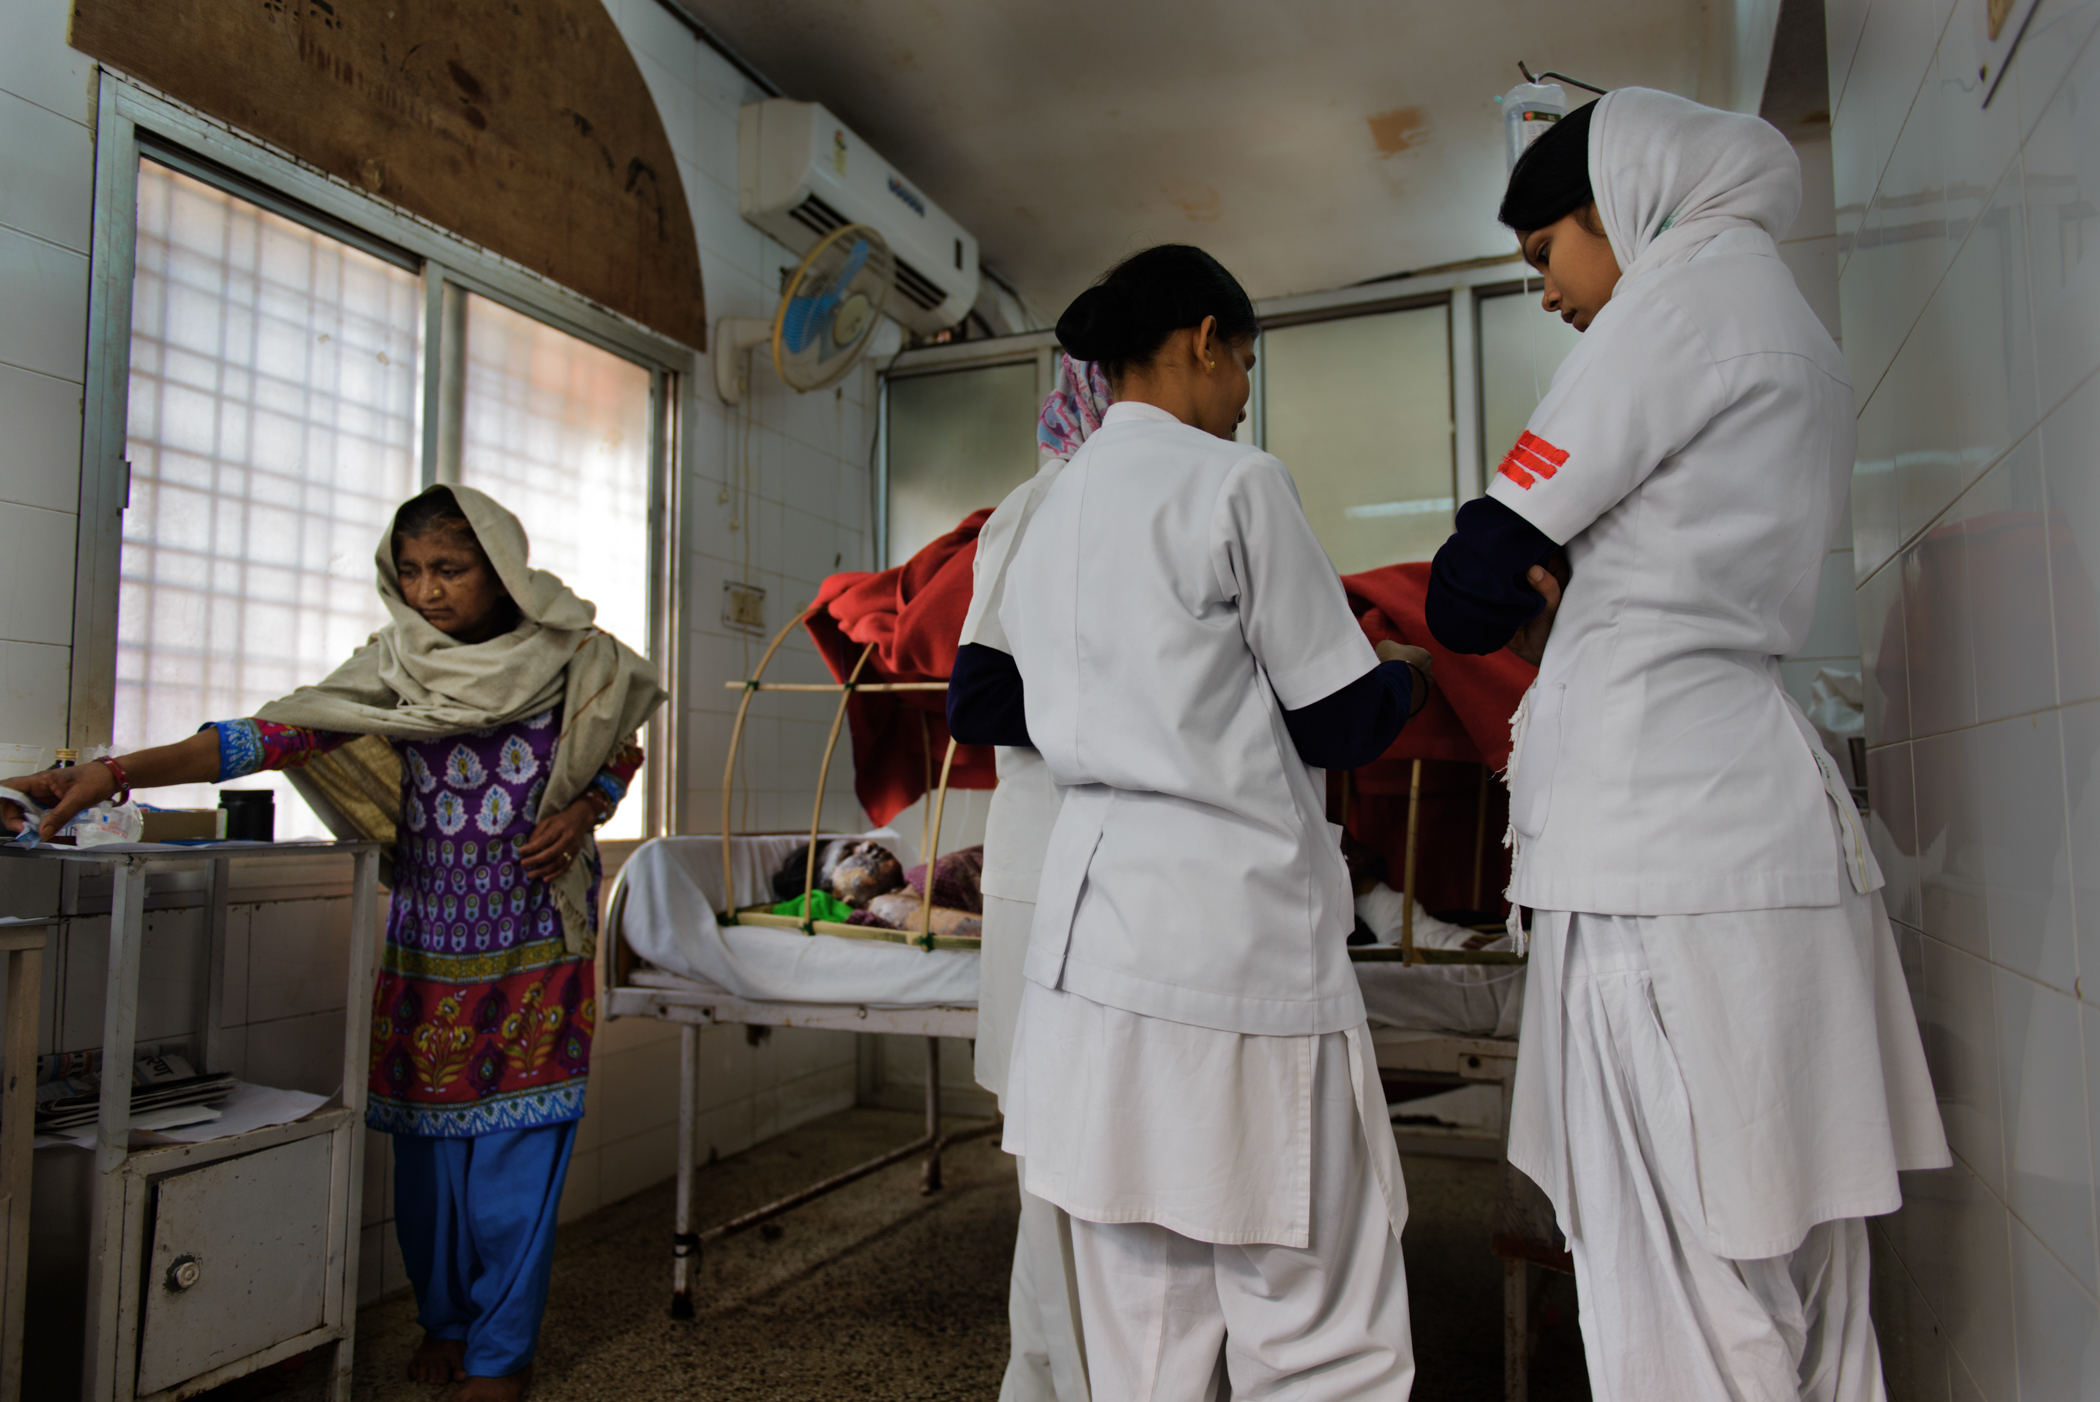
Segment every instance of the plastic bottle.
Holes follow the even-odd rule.
[[[1565,90],[1558,85],[1525,82],[1515,86],[1501,99],[1505,125],[1507,168],[1512,171],[1523,152],[1569,110]]]

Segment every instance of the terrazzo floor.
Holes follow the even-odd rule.
[[[603,1399],[765,1399],[769,1402],[930,1402],[997,1398],[1007,1349],[1006,1297],[1016,1210],[1013,1162],[987,1138],[959,1146],[944,1159],[946,1188],[930,1198],[919,1195],[917,1161],[902,1163],[712,1249],[702,1265],[694,1321],[667,1317],[673,1190],[668,1182],[562,1228],[532,1402],[599,1402]],[[1404,1161],[1412,1210],[1405,1237],[1418,1372],[1415,1402],[1493,1402],[1501,1397],[1501,1267],[1487,1248],[1498,1201],[1499,1163],[1409,1155]],[[827,1118],[703,1170],[697,1182],[707,1222],[722,1220],[914,1136],[916,1115],[865,1108]],[[440,1402],[441,1390],[405,1380],[404,1363],[419,1337],[407,1296],[393,1296],[360,1312],[355,1395],[359,1402]],[[1553,1276],[1530,1395],[1537,1402],[1587,1398],[1571,1280]],[[213,1402],[322,1399],[321,1356],[297,1375],[220,1389]]]

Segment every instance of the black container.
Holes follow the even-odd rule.
[[[267,789],[220,789],[220,807],[225,813],[225,839],[230,840],[248,840],[269,842],[274,840],[274,791]]]

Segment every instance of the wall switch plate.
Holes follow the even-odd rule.
[[[725,581],[723,588],[722,621],[725,626],[740,630],[761,633],[765,630],[764,608],[765,590],[761,587],[741,583]]]

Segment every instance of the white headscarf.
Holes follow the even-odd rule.
[[[1597,101],[1588,136],[1588,167],[1599,216],[1625,279],[1692,258],[1708,241],[1731,228],[1756,227],[1776,241],[1788,231],[1800,207],[1802,186],[1798,159],[1786,138],[1761,118],[1709,108],[1669,93],[1636,87],[1615,90]]]

